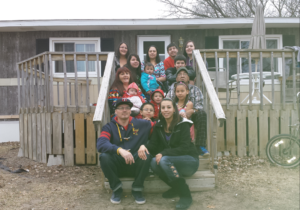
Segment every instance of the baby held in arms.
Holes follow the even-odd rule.
[[[135,118],[142,119],[142,117],[140,113],[140,109],[143,103],[145,103],[145,101],[141,95],[142,94],[138,87],[136,83],[132,82],[128,87],[126,91],[124,91],[123,98],[127,98],[133,103],[133,107],[131,109],[131,115],[135,117]]]

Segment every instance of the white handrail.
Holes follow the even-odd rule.
[[[209,97],[215,113],[216,118],[219,120],[221,126],[226,118],[222,107],[217,94],[211,80],[201,55],[199,50],[194,50],[193,52],[196,62],[196,63],[198,66],[199,71],[201,75]]]
[[[114,79],[115,72],[114,65],[114,53],[108,53],[108,55],[105,70],[101,85],[99,94],[95,111],[93,121],[95,123],[99,123],[103,122],[103,118],[105,114],[105,105],[107,104],[109,91],[111,89],[109,89]]]

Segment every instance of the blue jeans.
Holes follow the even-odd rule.
[[[143,187],[144,181],[148,174],[151,160],[150,155],[146,154],[147,156],[147,160],[143,160],[138,157],[138,152],[132,154],[134,158],[135,163],[131,165],[125,163],[125,159],[121,156],[116,154],[106,153],[101,153],[99,158],[102,170],[105,176],[109,181],[110,186],[113,191],[115,191],[123,186],[119,178],[122,177],[135,177],[134,181],[132,185],[132,190],[137,191],[142,191]]]
[[[191,156],[189,155],[184,155],[182,156],[163,156],[160,161],[158,165],[157,166],[156,159],[154,158],[152,159],[151,164],[151,168],[155,174],[156,174],[164,181],[168,184],[168,182],[172,182],[173,180],[182,176],[190,176],[194,174],[198,169],[199,165],[199,159]]]

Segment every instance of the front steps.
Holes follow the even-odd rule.
[[[204,159],[200,157],[199,160],[199,166],[198,170],[195,174],[190,177],[185,177],[186,180],[189,187],[191,191],[202,191],[214,189],[215,185],[215,175],[210,171],[209,166],[210,168],[210,163],[209,159]],[[145,179],[144,186],[144,192],[149,193],[160,193],[165,191],[171,188],[158,178],[158,176],[154,175],[154,177],[148,177]],[[124,192],[131,192],[131,187],[134,180],[134,178],[128,177],[123,177],[125,178],[120,178]],[[105,178],[105,180],[104,185],[105,189],[110,190],[109,181]]]

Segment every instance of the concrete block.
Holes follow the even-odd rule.
[[[24,154],[22,149],[20,148],[19,147],[18,157],[24,157]]]
[[[47,166],[57,165],[61,165],[64,166],[64,156],[62,155],[49,155]]]

